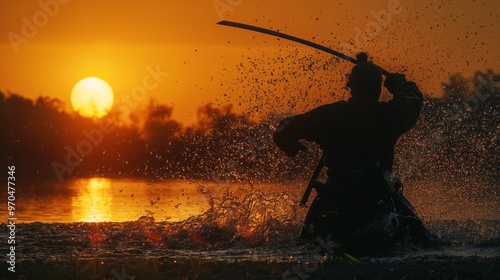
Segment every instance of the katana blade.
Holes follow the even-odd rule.
[[[229,21],[221,21],[216,24],[222,25],[229,26],[237,28],[249,30],[281,38],[285,39],[306,45],[325,52],[333,55],[353,63],[356,64],[358,61],[355,59],[339,52],[313,42],[309,41],[293,36],[276,31],[246,24]],[[384,75],[390,74],[388,72],[378,66]]]

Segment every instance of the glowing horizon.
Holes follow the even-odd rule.
[[[0,69],[0,90],[15,92],[33,99],[39,96],[48,96],[60,99],[69,107],[71,88],[83,77],[96,76],[112,84],[118,101],[131,94],[137,86],[141,86],[147,74],[146,67],[159,67],[170,75],[162,80],[154,89],[147,92],[148,97],[175,108],[173,117],[183,123],[196,122],[196,109],[203,104],[234,104],[237,111],[251,112],[257,107],[267,110],[276,108],[281,111],[301,112],[323,103],[332,102],[345,96],[345,77],[352,65],[306,47],[267,36],[216,25],[222,18],[280,31],[321,44],[351,56],[359,49],[368,52],[376,63],[391,71],[403,72],[420,86],[423,92],[431,96],[441,96],[443,83],[455,72],[470,78],[475,71],[495,70],[500,63],[500,56],[495,48],[500,42],[497,26],[500,2],[491,0],[470,2],[459,5],[428,0],[415,2],[390,0],[367,1],[363,0],[335,3],[324,0],[315,4],[282,2],[257,3],[242,1],[224,8],[214,6],[213,0],[198,4],[178,2],[150,1],[146,3],[123,2],[119,5],[94,1],[64,1],[48,0],[29,4],[9,1],[0,3],[0,50],[3,63]],[[316,65],[319,69],[307,69],[310,64]],[[325,70],[319,70],[321,64],[325,64]],[[250,97],[259,93],[258,99]],[[289,106],[297,103],[301,106]]]

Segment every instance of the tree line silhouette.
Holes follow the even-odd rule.
[[[0,99],[2,166],[15,165],[19,179],[57,180],[54,161],[72,171],[61,174],[62,179],[93,176],[110,177],[137,177],[153,179],[202,179],[220,182],[241,181],[270,181],[305,179],[310,175],[320,154],[317,146],[310,146],[310,151],[290,161],[272,142],[272,131],[282,116],[270,114],[259,121],[250,120],[245,114],[234,112],[231,106],[219,107],[205,105],[198,108],[198,123],[191,126],[185,126],[171,118],[174,108],[150,100],[145,113],[134,113],[129,116],[121,116],[119,112],[112,112],[105,119],[114,126],[112,132],[102,132],[102,141],[91,146],[78,146],[84,141],[93,142],[83,133],[100,130],[99,121],[86,118],[65,111],[63,103],[57,99],[42,96],[32,100],[13,93],[0,93]],[[432,170],[433,176],[449,176],[451,170],[455,179],[475,175],[494,183],[499,181],[499,130],[500,126],[498,86],[500,75],[488,70],[484,72],[476,72],[472,80],[454,74],[447,83],[443,84],[444,94],[442,98],[427,98],[420,120],[415,128],[400,139],[397,148],[396,170],[409,180],[417,180],[425,176]],[[86,153],[72,167],[68,165],[67,159],[70,149],[78,153],[78,147]],[[130,121],[124,122],[123,117]]]

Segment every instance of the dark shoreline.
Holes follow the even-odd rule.
[[[365,262],[359,263],[350,259],[338,257],[315,266],[304,266],[298,263],[279,263],[267,261],[250,261],[234,262],[192,259],[181,259],[177,260],[169,258],[109,260],[51,261],[43,262],[21,261],[17,263],[15,273],[7,271],[8,264],[4,262],[0,265],[1,273],[1,279],[236,279],[240,280],[245,279],[403,279],[407,280],[414,279],[500,279],[500,257],[490,258],[438,256],[440,257],[422,257],[407,259],[400,262],[390,263],[373,263]]]

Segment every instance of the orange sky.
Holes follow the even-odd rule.
[[[148,95],[163,103],[175,106],[174,118],[189,123],[195,122],[197,106],[210,102],[220,105],[231,103],[240,111],[250,112],[264,103],[283,100],[289,101],[273,105],[277,110],[300,112],[324,102],[330,102],[344,95],[345,74],[351,66],[346,62],[335,62],[330,55],[322,54],[308,47],[247,31],[215,25],[221,18],[278,30],[354,55],[353,51],[346,48],[346,43],[358,39],[358,46],[372,55],[375,62],[389,71],[401,71],[418,83],[426,94],[437,95],[441,94],[441,84],[453,73],[462,73],[468,77],[475,71],[489,68],[499,72],[500,59],[498,27],[500,7],[500,0],[435,1],[431,0],[284,1],[219,0],[187,1],[141,1],[51,0],[29,1],[5,0],[0,2],[0,90],[15,92],[31,98],[43,95],[59,98],[69,106],[70,92],[75,83],[88,76],[97,76],[107,81],[113,88],[118,99],[129,96],[134,87],[141,85],[145,76],[149,75],[147,67],[160,69],[168,73]],[[385,27],[375,21],[372,11],[386,10],[392,5],[393,12]],[[364,30],[370,26],[371,34],[368,41],[361,41],[357,30]],[[313,56],[315,64],[310,72],[306,66],[311,60],[303,59]],[[26,20],[35,25],[36,30],[25,29]],[[13,38],[23,38],[23,44],[12,43]],[[46,3],[50,8],[46,12],[40,3]],[[328,67],[322,70],[319,64],[328,62]],[[216,10],[214,2],[227,11]],[[300,107],[294,109],[295,100]]]

